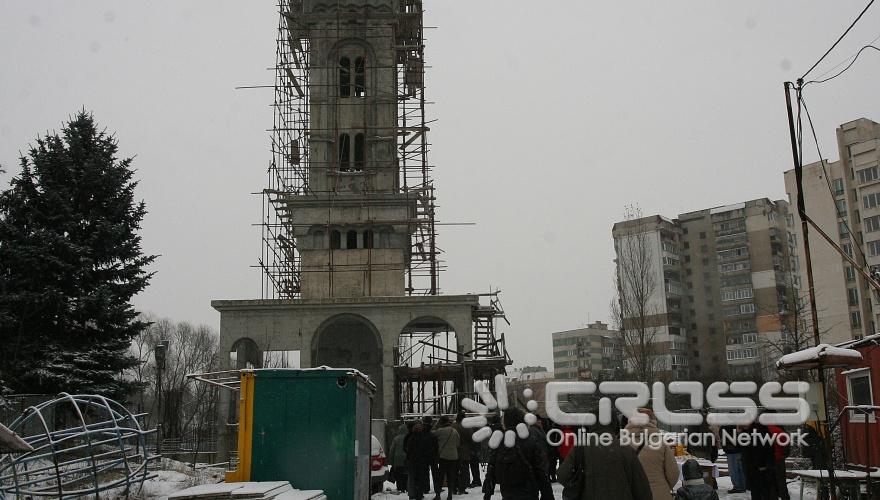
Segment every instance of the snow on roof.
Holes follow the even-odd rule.
[[[776,363],[777,369],[804,369],[815,368],[821,364],[825,366],[832,365],[849,365],[862,360],[862,354],[855,350],[832,346],[828,344],[821,344],[815,346],[782,356]]]
[[[836,347],[847,348],[854,348],[872,345],[876,345],[880,344],[880,334],[874,334],[858,339],[852,339],[841,343],[835,344]]]

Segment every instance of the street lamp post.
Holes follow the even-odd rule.
[[[162,452],[163,426],[162,399],[162,374],[165,368],[165,364],[168,344],[168,340],[162,340],[156,346],[154,350],[154,355],[156,363],[157,397],[157,439],[156,452],[160,457]]]

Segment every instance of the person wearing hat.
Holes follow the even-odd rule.
[[[717,493],[711,486],[704,481],[702,468],[696,460],[692,459],[688,459],[682,466],[682,475],[683,479],[682,486],[676,491],[675,500],[719,500]]]

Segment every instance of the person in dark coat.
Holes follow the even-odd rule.
[[[435,494],[440,495],[442,491],[442,482],[440,477],[439,462],[439,455],[434,457],[434,461],[431,465],[430,469],[432,481],[434,486]],[[423,417],[422,422],[429,434],[433,435],[432,431],[434,430],[434,422],[432,417],[427,415]],[[434,436],[435,444],[435,448],[439,449],[439,444]]]
[[[411,500],[422,500],[425,494],[430,491],[429,470],[437,459],[437,442],[422,422],[416,422],[404,440],[404,449],[406,454],[408,467],[408,479],[407,492]]]
[[[751,494],[751,500],[773,500],[777,498],[774,473],[774,450],[770,440],[770,432],[766,426],[756,421],[743,431],[751,435],[748,444],[742,447],[743,461],[743,467],[746,477],[746,485]]]
[[[577,498],[581,500],[610,499],[619,500],[653,500],[650,484],[635,450],[628,446],[621,446],[617,438],[617,428],[610,426],[597,425],[591,429],[593,433],[600,435],[606,433],[612,434],[614,438],[610,446],[605,446],[600,443],[588,442],[586,446],[576,446],[567,455],[557,472],[559,482],[569,488],[578,482],[575,476],[579,468],[582,475],[581,489]],[[577,466],[579,460],[581,467]]]
[[[682,476],[683,480],[682,485],[677,491],[675,496],[675,500],[719,500],[717,493],[712,487],[704,481],[702,469],[697,461],[693,459],[688,459],[682,466]]]
[[[466,488],[471,484],[470,469],[474,444],[472,440],[473,430],[468,428],[463,427],[461,423],[464,419],[466,415],[464,411],[460,411],[456,417],[456,421],[453,427],[458,433],[460,438],[459,442],[458,453],[459,460],[458,467],[459,472],[458,477],[458,490],[455,494],[467,494]]]
[[[812,425],[805,423],[802,429],[804,445],[801,449],[802,455],[810,460],[812,469],[823,470],[827,468],[824,458],[825,454],[825,445],[822,437]]]
[[[500,486],[502,500],[553,500],[554,498],[547,471],[548,465],[545,445],[536,429],[529,427],[529,436],[523,440],[517,436],[514,447],[508,448],[503,443],[490,452],[487,471],[483,484],[484,500],[491,500],[496,484]],[[524,422],[524,415],[521,410],[514,408],[503,411],[502,426],[503,431],[515,431],[517,425]]]
[[[412,422],[400,425],[398,434],[393,439],[388,455],[388,461],[391,468],[391,477],[396,486],[398,492],[406,493],[408,478],[408,469],[404,444],[405,439],[412,427]]]

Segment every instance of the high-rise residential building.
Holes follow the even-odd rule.
[[[633,238],[622,231],[622,227],[637,228],[649,236],[646,255],[651,264],[648,268],[659,280],[646,309],[650,316],[647,322],[659,332],[653,339],[657,345],[652,354],[658,359],[659,370],[672,378],[692,377],[705,380],[775,379],[774,361],[784,352],[783,340],[794,326],[798,280],[796,271],[798,263],[793,250],[796,241],[791,235],[788,202],[762,198],[736,204],[700,210],[683,214],[673,221],[656,215],[615,224],[614,230],[619,295],[633,297],[633,279],[624,279],[633,260],[632,251],[628,256],[624,238]],[[638,320],[638,308],[621,306],[623,323]],[[627,356],[632,357],[631,349],[626,349]]]
[[[673,378],[684,378],[688,376],[687,335],[682,311],[684,290],[682,282],[681,243],[681,229],[677,222],[658,215],[636,218],[614,224],[612,231],[615,245],[618,293],[619,297],[615,321],[619,324],[625,369],[638,372],[635,365],[642,364],[650,367],[648,371]]]
[[[609,329],[607,324],[597,321],[583,328],[552,333],[554,368],[554,379],[559,380],[608,379],[618,375],[617,371],[622,367],[622,349],[618,332]]]
[[[858,266],[872,272],[880,269],[880,124],[867,119],[862,118],[841,125],[836,131],[839,161],[820,161],[804,166],[802,182],[806,213]],[[811,228],[810,232],[811,256],[819,330],[822,342],[837,343],[875,333],[880,305],[875,294],[871,293],[867,281],[856,271],[856,267]],[[804,249],[799,215],[793,212],[796,223],[793,229],[797,236],[797,256],[801,264],[801,281],[806,284]],[[792,205],[796,203],[797,190],[794,169],[784,173],[786,190]]]

